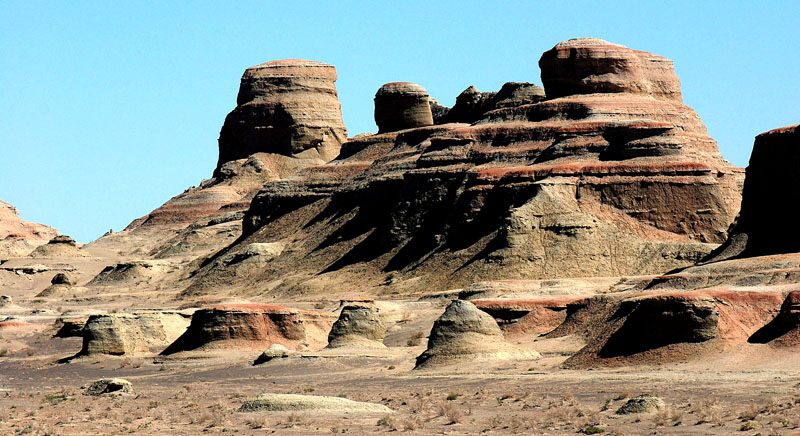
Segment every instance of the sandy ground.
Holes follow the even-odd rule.
[[[560,435],[599,432],[621,435],[661,434],[665,435],[710,434],[792,435],[800,431],[800,374],[794,354],[776,355],[763,365],[746,364],[747,369],[736,368],[747,356],[689,363],[608,370],[563,370],[559,365],[576,345],[562,339],[537,343],[544,357],[531,361],[471,362],[430,371],[413,370],[414,358],[423,351],[424,345],[391,347],[385,350],[323,350],[252,366],[258,352],[226,351],[198,356],[87,357],[60,364],[55,361],[79,350],[81,338],[51,338],[52,329],[43,323],[34,329],[4,329],[2,342],[22,342],[25,347],[0,357],[0,434],[65,435],[108,434],[161,434],[184,435],[209,434],[367,434],[400,432],[406,434],[514,434],[521,433]],[[323,395],[384,404],[396,412],[391,414],[345,413],[310,411],[245,413],[237,410],[245,400],[265,392]],[[89,397],[80,388],[102,377],[120,377],[132,381],[136,395]],[[618,415],[614,413],[629,398],[642,394],[660,396],[668,406],[655,414]]]

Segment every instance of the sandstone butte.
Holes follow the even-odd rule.
[[[242,79],[237,106],[226,119],[220,135],[220,159],[212,178],[174,198],[119,233],[106,236],[90,245],[101,248],[115,244],[158,258],[195,257],[190,278],[178,284],[184,296],[232,291],[270,282],[270,291],[313,293],[339,286],[369,293],[396,292],[407,295],[462,287],[481,280],[621,276],[655,274],[695,264],[726,239],[728,227],[738,212],[743,171],[724,160],[696,112],[682,103],[679,81],[669,59],[597,39],[582,38],[562,42],[543,54],[540,61],[543,88],[529,83],[508,83],[498,92],[481,92],[470,86],[450,109],[428,100],[434,124],[429,125],[425,108],[417,103],[429,98],[423,87],[406,83],[385,85],[376,94],[376,121],[382,123],[382,96],[403,97],[410,128],[344,138],[332,66],[310,61],[274,61],[247,69]],[[282,254],[261,263],[230,261],[254,243],[282,244]]]

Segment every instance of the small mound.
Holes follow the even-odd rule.
[[[281,394],[265,393],[243,403],[239,410],[241,412],[272,411],[278,412],[285,411],[311,410],[337,413],[357,412],[366,413],[394,413],[391,409],[384,405],[350,400],[345,398],[322,396],[291,394]]]
[[[455,300],[448,307],[442,316],[435,321],[431,331],[426,351],[417,357],[415,369],[419,368],[453,364],[462,361],[525,358],[540,358],[538,352],[521,350],[506,341],[496,321],[488,314],[478,309],[473,303],[462,300]]]
[[[355,347],[362,348],[386,348],[383,343],[386,333],[386,329],[378,314],[379,309],[375,307],[359,305],[348,305],[343,308],[338,319],[333,325],[329,334],[328,339],[329,343],[327,348]]]
[[[665,407],[664,401],[660,397],[646,396],[640,396],[628,400],[625,404],[618,409],[615,413],[620,415],[644,413],[653,413]]]
[[[159,267],[150,262],[144,261],[131,261],[105,267],[102,271],[89,282],[88,285],[109,285],[123,282],[127,282],[152,278],[159,269]]]
[[[288,349],[284,346],[279,344],[272,344],[266,351],[262,352],[254,362],[253,365],[259,365],[271,361],[275,359],[283,358],[287,358],[291,355],[296,353]]]
[[[51,285],[36,295],[36,297],[43,298],[41,297],[61,296],[66,295],[71,293],[82,292],[86,290],[86,288],[75,286],[75,281],[70,278],[66,273],[58,273],[51,279]]]

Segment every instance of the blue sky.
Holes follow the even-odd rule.
[[[239,79],[245,68],[274,59],[297,58],[316,60],[336,65],[339,75],[337,86],[349,135],[376,130],[372,117],[374,92],[385,82],[409,81],[421,84],[441,103],[451,106],[459,92],[472,84],[484,91],[497,90],[505,81],[527,81],[541,84],[537,59],[559,41],[575,37],[597,37],[671,58],[682,83],[684,101],[698,112],[728,160],[745,167],[755,134],[774,128],[800,122],[800,92],[798,88],[800,25],[800,1],[569,2],[447,1],[396,2],[368,1],[110,2],[16,1],[0,1],[0,199],[17,206],[23,218],[50,225],[86,243],[113,227],[116,231],[212,174],[217,155],[217,137],[225,116],[235,105]]]

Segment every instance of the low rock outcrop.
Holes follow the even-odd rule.
[[[375,107],[374,116],[380,133],[390,132],[426,126],[434,124],[431,108],[430,99],[427,92],[422,86],[407,82],[394,82],[383,85],[376,93],[374,100]]]
[[[462,300],[454,300],[435,322],[429,336],[427,349],[416,359],[416,368],[426,368],[457,363],[466,359],[472,360],[480,359],[537,358],[539,354],[534,351],[522,350],[506,341],[498,325],[490,315],[480,310],[470,302]]]
[[[732,227],[728,240],[704,262],[711,262],[734,258],[759,256],[800,252],[800,233],[788,230],[795,226],[793,205],[800,199],[795,188],[798,183],[797,166],[800,161],[800,125],[794,125],[769,131],[758,135],[755,140],[744,183],[741,211]]]
[[[328,348],[354,347],[363,348],[385,348],[383,341],[386,335],[386,329],[379,315],[379,309],[373,306],[359,305],[345,305],[341,311],[339,317],[332,327],[328,337]]]
[[[620,415],[644,413],[653,413],[664,408],[666,403],[661,398],[652,396],[640,396],[628,400],[625,404],[618,409],[615,413]]]
[[[273,344],[280,344],[291,350],[320,349],[326,345],[328,332],[336,319],[336,315],[325,312],[294,309],[272,304],[238,303],[229,303],[201,309],[194,312],[189,329],[161,353],[170,354],[182,351],[228,348],[255,349],[263,349]]]
[[[254,361],[253,365],[258,365],[266,363],[271,361],[275,359],[287,358],[297,353],[293,351],[288,349],[284,346],[280,344],[275,343],[270,345],[268,349],[261,353]]]
[[[120,355],[128,355],[145,354],[159,351],[179,337],[186,329],[189,324],[189,320],[185,314],[176,312],[148,312],[142,313],[95,315],[89,317],[83,329],[83,344],[82,349],[78,356],[99,354]]]
[[[451,108],[440,109],[438,114],[435,118],[436,124],[457,123],[472,123],[480,119],[492,110],[520,106],[537,103],[545,100],[545,92],[542,87],[526,82],[506,82],[498,92],[481,92],[473,86],[468,87],[456,99],[455,105]]]
[[[106,394],[126,395],[130,395],[134,394],[133,385],[127,380],[119,378],[103,378],[92,383],[87,387],[85,389],[85,395],[98,396]]]
[[[342,143],[346,140],[346,129],[342,120],[340,105],[334,83],[337,78],[336,69],[331,65],[313,61],[289,59],[268,62],[247,69],[242,77],[236,107],[227,117],[220,133],[219,144],[219,159],[215,173],[217,175],[226,162],[245,158],[259,152],[279,154],[289,156],[309,153],[326,161],[333,159],[338,153]]]
[[[783,298],[783,293],[776,290],[747,290],[719,287],[696,291],[631,291],[593,297],[567,304],[567,318],[563,324],[547,335],[548,339],[576,334],[588,344],[564,362],[567,367],[611,366],[682,361],[717,355],[722,351],[741,348],[754,333],[772,319]]]
[[[97,285],[111,285],[139,280],[145,280],[154,276],[161,267],[149,261],[135,260],[111,265],[106,267],[86,285],[92,286]]]

